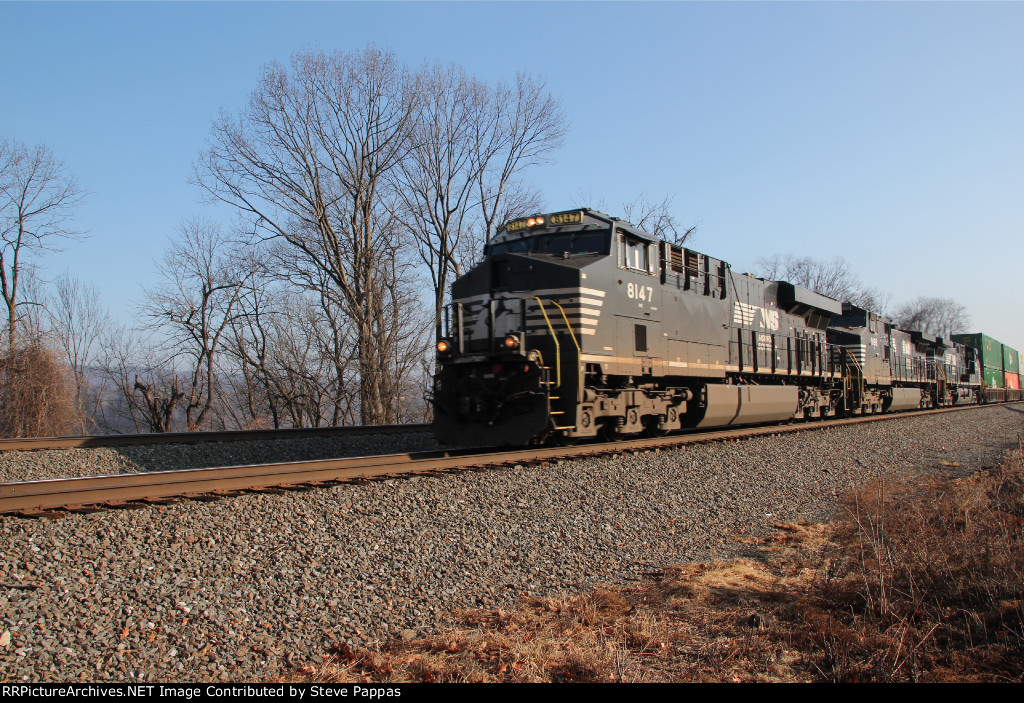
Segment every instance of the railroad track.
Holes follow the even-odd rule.
[[[381,425],[275,429],[271,430],[246,430],[108,435],[57,437],[11,438],[0,439],[0,452],[28,451],[79,448],[116,447],[170,444],[190,444],[210,442],[255,441],[363,435],[372,434],[396,434],[430,430],[430,424],[400,424],[396,425]]]
[[[674,448],[696,443],[810,431],[838,426],[890,420],[945,412],[969,412],[986,406],[966,406],[957,408],[909,412],[784,425],[718,429],[704,432],[689,432],[658,438],[636,439],[596,444],[511,450],[484,450],[440,451],[214,468],[16,482],[0,484],[0,514],[15,513],[25,517],[46,518],[60,517],[66,512],[90,511],[168,502],[178,499],[212,499],[248,491],[276,492],[396,477],[451,473],[457,471],[543,464],[555,460],[600,456]]]

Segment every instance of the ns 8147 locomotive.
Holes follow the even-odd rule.
[[[555,439],[614,438],[637,433],[660,434],[676,429],[887,411],[970,401],[978,385],[969,349],[954,348],[933,337],[897,332],[886,319],[793,285],[734,274],[727,263],[653,237],[626,222],[587,208],[511,220],[486,246],[484,260],[452,285],[452,303],[446,310],[445,337],[437,343],[439,368],[432,393],[435,435],[445,443],[525,444]]]

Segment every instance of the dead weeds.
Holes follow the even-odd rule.
[[[877,483],[849,496],[844,517],[836,525],[777,524],[775,534],[758,542],[760,558],[678,565],[665,568],[660,579],[630,588],[603,588],[572,597],[524,599],[516,608],[458,612],[459,627],[414,641],[395,640],[375,649],[342,648],[318,670],[305,669],[296,680],[325,682],[715,682],[874,681],[1021,681],[1024,670],[1024,529],[1024,460],[1018,450],[998,469],[966,478],[923,485]]]

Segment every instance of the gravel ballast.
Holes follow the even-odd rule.
[[[319,663],[332,646],[419,635],[450,623],[448,612],[462,607],[511,605],[518,597],[569,592],[598,583],[619,584],[646,577],[669,563],[736,556],[749,548],[733,537],[767,535],[775,522],[829,520],[836,512],[837,500],[850,486],[879,475],[970,472],[995,465],[1024,431],[1024,405],[993,407],[658,452],[562,462],[544,467],[493,470],[329,488],[71,516],[50,522],[0,516],[0,679],[11,681],[241,681],[266,679],[297,665]]]

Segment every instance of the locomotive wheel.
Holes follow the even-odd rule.
[[[644,430],[642,434],[647,437],[654,438],[668,436],[669,430],[667,429],[658,429],[658,424],[656,420],[652,420],[645,423]]]
[[[598,432],[599,436],[603,441],[610,442],[614,442],[622,440],[627,435],[625,433],[615,427],[614,421],[602,423],[601,429]]]
[[[549,438],[546,444],[550,446],[573,446],[581,442],[584,439],[580,437],[571,437],[567,436],[563,433],[557,433]]]

